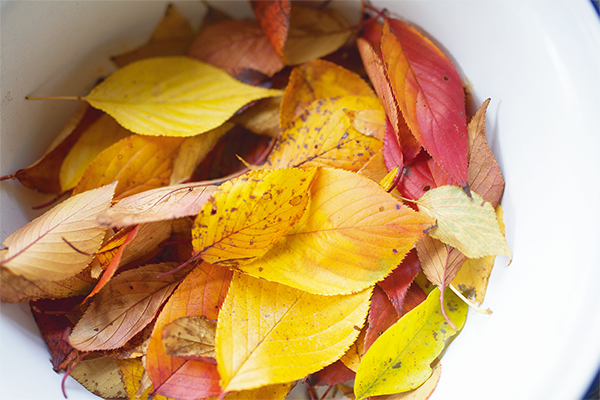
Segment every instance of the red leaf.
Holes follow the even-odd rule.
[[[427,298],[426,294],[420,286],[416,284],[411,284],[407,292],[405,297],[402,311],[402,315],[407,313],[420,304]]]
[[[166,354],[162,345],[162,327],[167,324],[181,317],[196,315],[205,315],[208,320],[217,320],[219,309],[223,302],[228,289],[232,274],[228,269],[214,266],[203,261],[182,282],[165,305],[157,320],[147,351],[146,367],[156,393],[166,396],[185,400],[210,397],[219,395],[221,391],[219,384],[220,379],[214,364],[195,360],[187,360],[170,357]]]
[[[404,159],[402,151],[402,148],[397,135],[390,122],[389,118],[386,118],[386,124],[384,140],[383,147],[383,153],[385,165],[388,171],[393,170],[397,165],[401,170],[404,165]]]
[[[257,21],[260,23],[261,27],[269,39],[272,45],[281,57],[283,54],[283,48],[288,35],[291,7],[291,0],[252,0],[251,2]]]
[[[415,249],[412,249],[407,255],[399,266],[388,276],[382,281],[377,284],[387,294],[393,305],[399,314],[403,314],[403,306],[407,292],[414,279],[421,269],[418,257]]]
[[[442,170],[439,166],[426,152],[423,152],[413,160],[405,164],[403,175],[400,180],[397,187],[403,196],[410,199],[417,200],[426,192],[434,188],[445,185],[458,185],[458,183]]]
[[[347,382],[355,377],[355,372],[344,365],[342,361],[339,360],[309,376],[309,384],[312,386],[333,386],[342,383]]]
[[[468,140],[465,109],[465,96],[459,75],[447,57],[429,40],[408,24],[394,19],[386,19],[381,40],[382,57],[390,84],[401,111],[412,133],[442,167],[451,176],[464,188],[468,188],[468,177],[467,160]]]
[[[399,320],[400,315],[382,287],[376,286],[371,299],[371,306],[368,317],[368,325],[365,338],[365,350],[366,352],[376,339],[392,325]]]

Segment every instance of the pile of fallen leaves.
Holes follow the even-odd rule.
[[[408,24],[368,7],[359,26],[351,26],[333,10],[303,6],[283,1],[251,1],[257,20],[234,20],[211,7],[198,34],[172,5],[145,46],[112,59],[121,68],[94,87],[44,157],[33,165],[8,176],[35,190],[71,196],[5,239],[0,255],[2,302],[28,302],[52,356],[53,366],[102,397],[198,399],[284,399],[297,380],[304,379],[313,398],[317,386],[335,387],[355,399],[405,392],[427,398],[441,374],[438,357],[448,339],[464,326],[469,304],[482,303],[496,254],[510,255],[503,233],[499,203],[505,183],[484,135],[486,102],[471,119],[466,113],[464,88],[452,63],[432,42]]]

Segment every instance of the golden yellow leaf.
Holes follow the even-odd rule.
[[[296,382],[292,382],[288,383],[284,383],[280,384],[263,386],[256,389],[247,390],[229,393],[224,398],[224,400],[263,400],[267,399],[270,400],[284,400],[293,387],[295,386]]]
[[[261,256],[302,217],[309,201],[308,189],[317,170],[287,169],[261,170],[252,171],[238,178],[226,182],[219,187],[211,199],[207,202],[197,218],[192,233],[194,250],[206,261],[216,265],[235,266],[246,264]]]
[[[281,127],[287,128],[293,119],[298,116],[312,103],[316,100],[332,97],[347,96],[360,96],[375,97],[375,94],[369,85],[357,74],[329,61],[316,59],[294,68],[290,74],[289,81],[282,99],[279,117]]]
[[[369,160],[358,172],[359,175],[364,176],[378,183],[382,181],[388,173],[385,163],[382,150],[380,150],[372,156]]]
[[[169,182],[175,155],[184,139],[180,138],[150,137],[133,135],[118,142],[101,152],[89,166],[73,192],[73,194],[78,194],[97,187],[118,181],[115,193],[115,198],[121,198],[159,187],[166,186]]]
[[[422,385],[415,389],[400,393],[378,396],[373,396],[371,400],[427,400],[431,395],[435,389],[441,375],[441,364],[437,358],[432,365],[432,374]]]
[[[284,235],[265,255],[250,264],[238,267],[243,271],[253,276],[281,283],[316,294],[341,294],[359,291],[384,278],[395,268],[423,234],[424,230],[432,226],[433,220],[418,213],[400,203],[376,183],[355,173],[336,169],[320,168],[313,182],[310,193],[311,199],[305,218]]]
[[[196,216],[201,210],[204,205],[217,189],[217,185],[209,185],[189,183],[153,189],[124,198],[103,213],[99,215],[97,220],[100,224],[115,227],[120,227],[151,222],[169,220],[189,216]]]
[[[241,124],[247,129],[257,134],[269,136],[277,139],[280,135],[282,130],[279,121],[279,114],[281,106],[281,97],[272,97],[265,99],[259,100],[256,104],[240,113],[235,115],[231,118],[231,121]]]
[[[229,122],[227,122],[222,125],[203,134],[187,138],[182,144],[173,162],[173,169],[170,178],[170,185],[174,185],[189,179],[197,165],[212,149],[221,137],[223,137],[235,125]]]
[[[108,208],[115,191],[116,184],[111,184],[89,192],[73,197],[58,205],[10,235],[2,244],[9,248],[0,262],[0,266],[9,270],[14,274],[19,275],[33,281],[55,281],[64,280],[72,277],[83,270],[92,261],[92,255],[102,244],[107,228],[100,225],[96,222],[96,217]]]
[[[367,330],[365,325],[361,330],[359,335],[354,343],[350,347],[346,352],[339,360],[349,369],[355,372],[358,370],[358,367],[365,352],[365,338]]]
[[[150,386],[144,389],[146,379],[148,379],[145,373],[143,364],[140,359],[128,359],[122,360],[117,360],[120,374],[127,394],[127,398],[131,400],[172,400],[173,399],[154,393],[150,399],[150,395],[154,390],[150,381]]]
[[[180,357],[196,359],[199,358],[209,358],[213,359],[216,357],[215,344],[216,322],[210,321],[204,315],[190,316],[178,318],[162,327],[162,342],[166,354],[171,357]]]
[[[112,61],[120,68],[135,61],[151,57],[162,56],[166,56],[185,55],[194,37],[194,31],[187,20],[181,15],[173,4],[168,4],[163,17],[154,29],[150,38],[145,44],[131,51],[112,57]]]
[[[75,187],[88,167],[101,152],[115,143],[133,134],[121,126],[111,117],[107,114],[103,114],[82,134],[66,156],[61,165],[59,174],[61,189],[65,191]]]
[[[225,72],[211,65],[186,57],[157,57],[134,62],[119,70],[98,85],[83,99],[114,117],[118,122],[130,131],[144,135],[161,136],[192,136],[209,131],[221,125],[245,104],[262,98],[281,95],[281,91],[261,88],[247,85],[235,80]]]
[[[237,272],[234,277],[227,297],[219,314],[217,329],[217,364],[222,382],[222,391],[227,392],[255,388],[266,385],[294,381],[320,369],[340,358],[357,336],[364,322],[368,311],[371,288],[355,294],[343,296],[323,296],[315,295],[280,284],[254,278]]]
[[[346,110],[346,114],[347,114],[353,127],[358,131],[366,135],[374,137],[382,141],[384,140],[386,123],[386,116],[384,111],[380,110]]]
[[[490,203],[485,202],[478,194],[472,192],[472,199],[470,199],[459,186],[441,186],[425,193],[417,202],[420,212],[437,220],[437,226],[429,232],[431,236],[456,248],[469,258],[477,258],[489,255],[503,254],[511,257],[511,252],[501,231],[493,208]]]
[[[315,59],[320,58],[340,48],[348,39],[351,35],[352,31],[348,23],[340,14],[333,10],[318,10],[311,8],[298,6],[294,6],[290,16],[289,28],[286,41],[283,50],[283,62],[287,65],[297,65]]]
[[[275,146],[265,165],[270,168],[300,167],[305,168],[319,166],[327,166],[357,171],[378,151],[382,148],[382,141],[358,132],[351,124],[345,110],[383,110],[380,100],[374,97],[356,96],[344,96],[337,98],[330,98],[320,99],[314,102],[298,117],[294,119]]]
[[[467,259],[458,273],[452,282],[452,285],[457,288],[467,296],[474,297],[475,302],[482,303],[484,300],[489,278],[495,261],[496,256],[486,256],[481,258]],[[496,205],[496,215],[502,232],[504,235],[504,224],[502,219],[503,211],[501,205]]]
[[[91,392],[103,398],[122,398],[126,396],[125,387],[120,376],[118,363],[116,359],[108,357],[101,357],[97,358],[93,358],[81,361],[76,365],[70,373],[70,376],[74,378]]]

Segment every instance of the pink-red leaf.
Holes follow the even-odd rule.
[[[453,177],[461,186],[466,187],[468,179],[467,160],[468,139],[465,110],[465,97],[459,75],[450,61],[435,45],[407,23],[393,19],[386,19],[383,29],[381,44],[382,57],[393,92],[404,117],[413,134],[445,171]]]
[[[273,47],[281,57],[283,54],[283,48],[287,38],[290,22],[291,4],[291,0],[252,0],[251,2],[256,18],[264,32],[269,39]]]

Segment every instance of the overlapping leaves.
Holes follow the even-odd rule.
[[[237,21],[209,6],[202,31],[198,35],[171,5],[145,46],[112,58],[122,68],[81,99],[96,108],[81,107],[41,161],[10,176],[27,186],[55,194],[72,190],[72,197],[6,239],[0,257],[3,301],[31,301],[38,323],[48,323],[47,312],[68,314],[42,329],[57,369],[66,370],[81,356],[71,375],[96,394],[107,397],[192,399],[216,397],[227,399],[284,399],[296,380],[309,376],[309,385],[341,385],[355,377],[354,393],[358,399],[381,395],[429,396],[439,377],[438,357],[448,339],[464,326],[467,306],[447,286],[482,302],[495,254],[510,255],[498,206],[504,187],[502,175],[485,138],[485,103],[467,126],[461,80],[447,57],[428,39],[406,23],[390,18],[366,21],[356,49],[344,48],[330,59],[346,60],[360,53],[364,67],[350,69],[318,58],[339,50],[352,34],[348,24],[336,12],[279,1],[251,1],[257,21]],[[375,91],[361,76],[367,74]],[[66,303],[46,299],[69,298]]]

